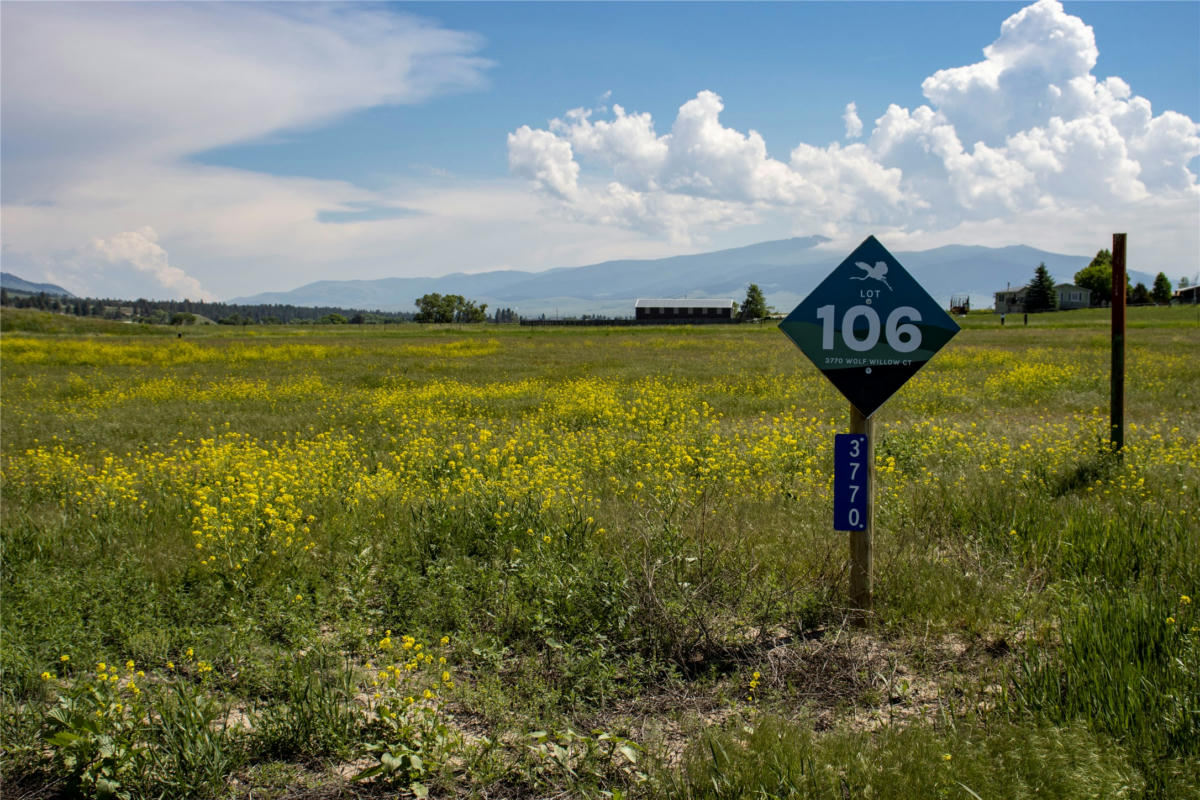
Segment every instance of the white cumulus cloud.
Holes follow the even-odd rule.
[[[787,164],[769,157],[764,139],[753,130],[742,132],[722,125],[723,98],[705,89],[682,105],[668,132],[660,135],[650,114],[615,109],[574,109],[541,130],[524,126],[509,138],[513,174],[531,180],[569,218],[645,230],[668,230],[685,242],[713,229],[783,218],[800,230],[847,230],[867,224],[907,234],[959,230],[978,233],[978,224],[1058,217],[1080,225],[1112,215],[1129,226],[1161,227],[1165,212],[1179,230],[1177,253],[1200,252],[1200,189],[1190,165],[1200,152],[1200,125],[1174,110],[1158,113],[1121,78],[1092,75],[1099,53],[1092,29],[1055,0],[1040,0],[1007,18],[979,62],[938,71],[921,84],[928,103],[911,109],[892,104],[866,130],[855,102],[848,103],[842,116],[849,145],[796,145]],[[560,176],[569,176],[571,192],[563,192]],[[705,213],[696,213],[698,200],[706,202]],[[537,141],[536,155],[525,143]]]
[[[628,113],[619,105],[614,105],[611,120],[595,118],[605,110],[574,109],[539,131],[524,125],[507,138],[511,173],[530,180],[545,193],[561,202],[560,210],[569,218],[623,226],[654,234],[664,234],[676,242],[689,242],[692,229],[748,224],[756,221],[755,206],[791,205],[803,198],[815,201],[820,191],[785,163],[769,158],[763,138],[755,130],[744,134],[721,124],[722,99],[713,92],[703,91],[682,106],[670,132],[659,136],[648,113]],[[576,157],[612,172],[612,181],[580,183],[581,169]]]
[[[855,102],[851,102],[846,105],[843,115],[843,120],[845,124],[845,137],[848,139],[857,139],[861,137],[863,129],[863,124],[857,112],[857,106]]]
[[[648,113],[629,114],[619,105],[613,105],[614,120],[591,121],[592,111],[578,108],[566,113],[566,120],[553,120],[551,130],[563,136],[582,157],[596,159],[613,168],[618,179],[639,189],[653,188],[653,177],[660,172],[668,154],[667,142],[655,134],[652,118]]]
[[[956,129],[965,143],[972,146],[977,140],[996,146],[1011,132],[1045,124],[1070,101],[1064,101],[1064,90],[1073,79],[1088,79],[1098,57],[1093,30],[1080,19],[1066,14],[1058,0],[1041,0],[1021,10],[1003,22],[999,39],[984,49],[985,60],[977,63],[938,71],[922,83],[923,93]]]
[[[189,275],[183,270],[170,264],[167,252],[157,243],[157,233],[151,228],[145,227],[139,230],[122,232],[108,238],[95,238],[90,243],[90,251],[112,266],[129,266],[148,277],[158,290],[145,293],[159,297],[185,297],[191,299],[216,300],[215,295],[205,290],[197,279]]]
[[[559,198],[570,201],[578,194],[577,182],[580,169],[574,159],[571,143],[558,137],[549,131],[532,129],[528,126],[523,126],[508,136],[509,167],[512,172],[535,181]]]

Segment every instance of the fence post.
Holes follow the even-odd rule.
[[[1126,300],[1126,233],[1113,233],[1112,238],[1112,349],[1110,439],[1112,450],[1119,454],[1124,447],[1124,400],[1125,366]]]

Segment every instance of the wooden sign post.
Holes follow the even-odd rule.
[[[873,419],[865,416],[850,404],[850,433],[866,435],[866,450],[864,457],[866,496],[865,530],[852,530],[848,532],[850,549],[850,598],[852,606],[851,615],[856,624],[864,623],[873,606],[873,564],[874,508],[874,452]]]

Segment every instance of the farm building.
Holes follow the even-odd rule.
[[[635,302],[635,318],[640,321],[711,323],[733,321],[734,300],[730,298],[641,298]]]
[[[1068,283],[1060,283],[1055,286],[1059,310],[1066,310],[1082,308],[1089,308],[1091,290]]]
[[[1020,287],[1019,289],[999,291],[995,292],[994,309],[996,313],[1022,313],[1025,309],[1025,301],[1026,287]]]
[[[1069,310],[1089,307],[1091,290],[1068,283],[1060,283],[1055,286],[1058,310]],[[995,292],[995,313],[1024,313],[1026,309],[1025,299],[1028,287]]]
[[[1174,292],[1172,299],[1172,303],[1181,304],[1193,305],[1200,302],[1200,284],[1182,288]]]

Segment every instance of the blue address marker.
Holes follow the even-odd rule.
[[[834,529],[841,531],[864,531],[867,525],[870,469],[867,462],[868,438],[865,434],[836,434],[834,456]]]

